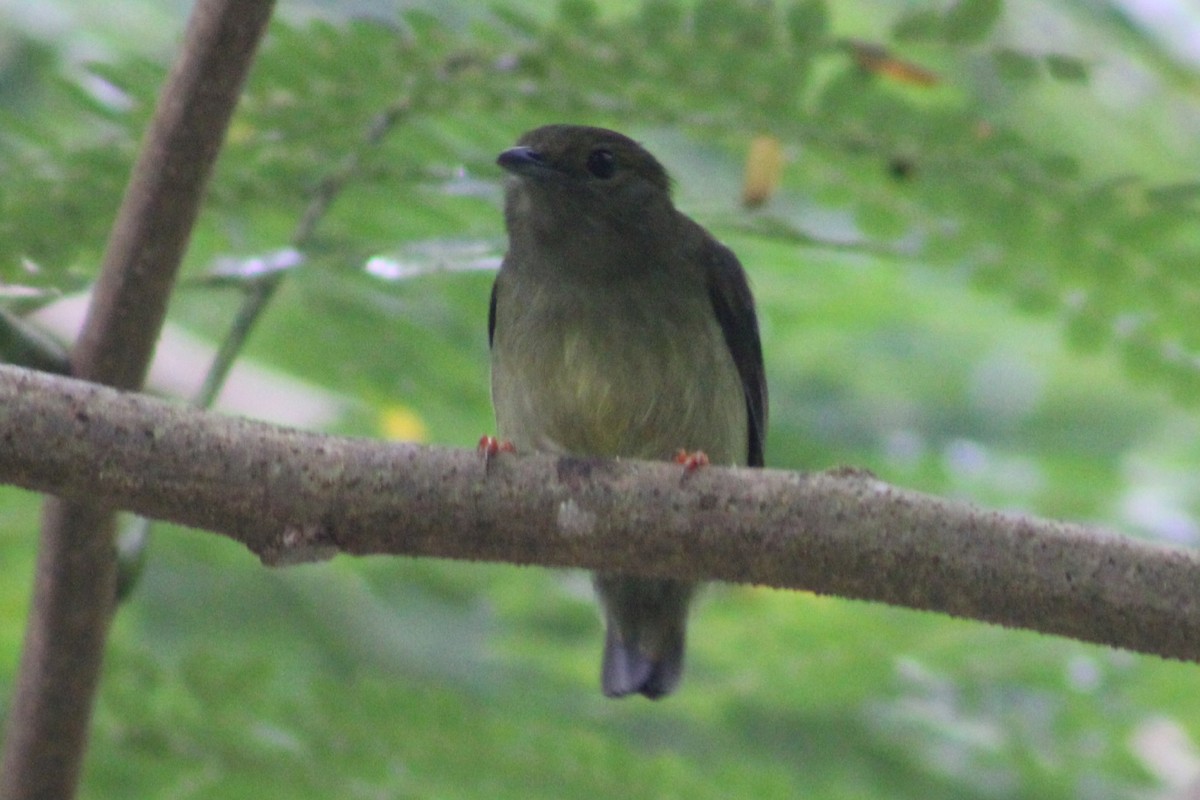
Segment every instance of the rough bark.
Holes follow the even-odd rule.
[[[604,569],[689,579],[713,579],[809,590],[930,610],[1187,660],[1200,660],[1200,557],[1193,553],[1070,524],[992,511],[887,485],[865,472],[846,469],[814,474],[709,467],[690,473],[673,464],[501,454],[486,462],[477,452],[320,435],[196,411],[150,398],[12,367],[0,368],[0,481],[68,497],[93,497],[140,514],[218,532],[241,542],[271,565],[349,554],[402,554]]]
[[[161,328],[170,294],[220,144],[273,5],[272,0],[198,0],[190,18],[182,51],[163,89],[111,233],[84,329],[69,358],[72,375],[124,388],[140,387]],[[0,799],[73,797],[77,786],[114,597],[116,569],[111,508],[98,495],[83,493],[66,500],[50,498],[44,510],[33,601],[0,761]]]

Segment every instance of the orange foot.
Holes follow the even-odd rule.
[[[488,435],[483,435],[479,441],[477,447],[478,452],[488,459],[502,452],[515,453],[516,449],[512,442],[508,440],[504,440]]]
[[[699,450],[691,452],[681,449],[676,452],[674,461],[683,466],[688,473],[693,472],[698,469],[709,465],[710,461],[705,452]]]

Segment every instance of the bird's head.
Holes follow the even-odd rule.
[[[674,214],[670,196],[670,179],[661,164],[635,141],[619,133],[601,128],[561,124],[542,126],[521,136],[516,146],[501,153],[496,162],[510,174],[506,194],[506,210],[511,228],[530,224],[535,230],[569,233],[573,227],[616,229],[632,234],[665,214]]]

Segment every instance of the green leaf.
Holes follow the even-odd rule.
[[[594,0],[561,0],[558,10],[559,17],[568,27],[582,31],[590,30],[598,18],[599,11]]]
[[[513,30],[523,34],[532,34],[538,32],[542,27],[535,16],[525,9],[506,4],[498,4],[490,9],[492,15],[501,23]]]
[[[943,18],[936,12],[930,9],[920,9],[911,12],[902,17],[893,24],[891,31],[892,38],[900,42],[919,41],[934,41],[942,38],[943,32]]]
[[[885,198],[880,200],[868,200],[860,203],[856,210],[856,221],[861,231],[873,240],[884,241],[895,239],[903,235],[908,230],[908,221],[903,213],[897,210],[893,202]]]
[[[1161,185],[1148,190],[1146,194],[1147,200],[1155,205],[1164,206],[1190,206],[1200,199],[1200,181],[1190,181],[1177,183]]]
[[[1193,407],[1200,404],[1200,366],[1194,358],[1182,357],[1168,364],[1168,379],[1173,398],[1182,405]]]
[[[1127,372],[1132,379],[1148,382],[1162,377],[1164,370],[1162,345],[1154,331],[1147,326],[1143,325],[1125,336],[1120,345],[1120,350]]]
[[[942,34],[945,42],[958,44],[975,43],[984,39],[993,29],[1003,10],[1003,0],[960,0],[947,10],[943,19]]]
[[[1062,153],[1048,155],[1041,159],[1041,166],[1047,175],[1058,180],[1074,180],[1080,175],[1081,169],[1078,159]]]
[[[642,8],[640,19],[640,28],[646,40],[652,44],[660,43],[674,33],[682,29],[684,14],[682,7],[676,0],[646,0]]]
[[[849,120],[855,120],[865,113],[874,97],[874,83],[870,75],[851,65],[827,80],[816,102],[817,113],[825,118],[836,120],[845,126]]]
[[[692,26],[696,38],[699,42],[706,43],[712,42],[725,35],[732,23],[733,12],[731,0],[700,0],[694,8],[692,16]]]
[[[1082,83],[1087,81],[1089,77],[1089,71],[1085,62],[1078,58],[1061,54],[1052,54],[1044,57],[1044,62],[1051,76],[1058,80],[1066,82]]]
[[[1065,332],[1068,344],[1081,352],[1091,353],[1096,352],[1108,344],[1112,334],[1112,327],[1111,320],[1100,313],[1094,308],[1086,306],[1079,309],[1068,317]]]
[[[1039,276],[1026,275],[1016,286],[1014,292],[1014,299],[1017,308],[1028,313],[1046,314],[1058,307],[1058,298],[1054,286]]]
[[[1001,48],[992,52],[992,59],[998,75],[1003,79],[1015,83],[1025,83],[1030,82],[1038,78],[1040,74],[1040,63],[1036,58],[1025,53],[1009,48]]]
[[[788,9],[786,20],[789,33],[796,48],[803,51],[810,50],[818,46],[827,39],[829,26],[828,11],[824,0],[804,0],[793,5]]]

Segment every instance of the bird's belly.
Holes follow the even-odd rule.
[[[668,459],[680,449],[705,451],[715,463],[745,463],[748,437],[745,400],[735,367],[716,323],[683,327],[665,319],[660,325],[610,326],[602,336],[574,334],[561,328],[530,341],[520,365],[495,364],[494,395],[500,434],[522,447],[570,454]]]

